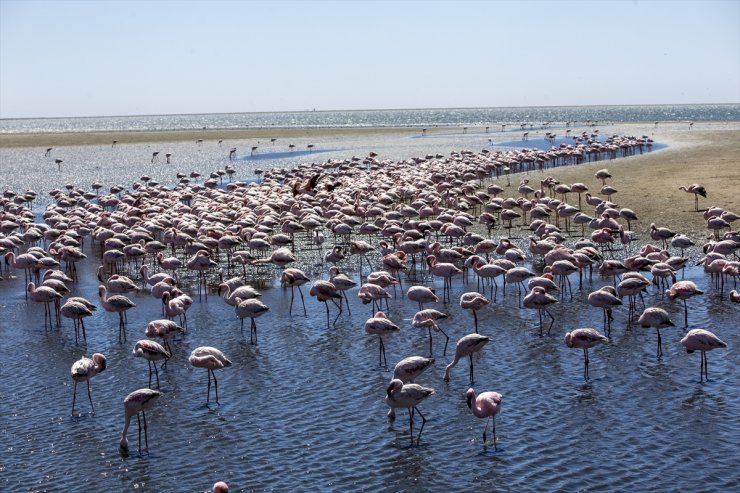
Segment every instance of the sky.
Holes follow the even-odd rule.
[[[740,0],[656,1],[544,1],[182,1],[108,0],[66,1],[0,0],[0,118],[16,118],[359,109],[667,104],[740,103]]]

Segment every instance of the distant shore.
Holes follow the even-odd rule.
[[[421,129],[413,127],[356,127],[268,128],[267,127],[223,130],[201,130],[102,132],[37,133],[0,134],[0,148],[91,145],[111,144],[115,140],[118,144],[135,143],[195,141],[202,139],[206,141],[257,139],[274,138],[278,139],[291,138],[305,138],[335,136],[353,136],[375,134],[421,133]],[[429,131],[445,130],[445,127],[437,127]]]

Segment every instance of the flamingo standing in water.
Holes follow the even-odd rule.
[[[82,329],[83,340],[86,340],[86,334],[84,322],[84,317],[93,315],[93,311],[84,304],[80,302],[69,299],[60,307],[60,312],[62,316],[73,319],[74,328],[75,330],[75,342],[78,343],[79,329]]]
[[[612,309],[615,306],[619,306],[623,304],[620,298],[617,297],[615,289],[611,286],[605,286],[600,289],[589,294],[588,297],[588,301],[589,305],[603,309],[604,329],[609,335],[611,328],[611,321],[613,320]]]
[[[466,393],[467,404],[475,416],[479,418],[487,418],[483,433],[483,443],[486,444],[487,436],[487,429],[489,421],[493,420],[493,427],[492,425],[494,444],[494,448],[496,448],[496,439],[495,416],[499,413],[502,399],[502,394],[495,392],[484,392],[477,395],[473,388],[469,388]]]
[[[384,344],[382,338],[383,335],[387,335],[391,333],[399,331],[399,327],[390,321],[383,311],[379,311],[371,318],[366,321],[365,326],[365,331],[369,334],[374,334],[379,336],[379,366],[385,365],[387,368],[387,363]]]
[[[662,359],[662,349],[660,329],[663,328],[675,326],[675,324],[670,318],[667,312],[661,308],[653,307],[647,307],[639,318],[638,322],[642,327],[647,328],[652,327],[656,328],[658,340],[658,346],[656,356],[658,359]]]
[[[436,294],[433,288],[428,287],[424,286],[412,286],[408,288],[406,295],[409,300],[417,302],[419,306],[419,310],[423,310],[423,304],[427,303],[435,303],[439,301],[439,299]]]
[[[446,367],[444,375],[444,381],[449,383],[450,377],[450,371],[459,361],[461,359],[468,355],[469,358],[469,375],[470,385],[472,385],[474,381],[474,371],[472,355],[480,350],[490,341],[489,337],[473,333],[465,336],[458,340],[453,361]]]
[[[78,382],[87,381],[88,396],[91,406],[93,415],[95,415],[94,405],[91,398],[90,379],[99,373],[103,372],[106,368],[106,359],[104,355],[100,353],[94,353],[91,358],[83,357],[74,363],[71,368],[71,376],[74,382],[74,386],[72,408],[71,414],[74,415],[74,411],[76,396],[76,388]]]
[[[548,328],[548,336],[554,322],[554,317],[547,308],[550,304],[558,303],[558,299],[548,294],[542,286],[537,286],[532,289],[532,291],[523,298],[523,307],[530,309],[537,309],[539,314],[540,330],[540,336],[542,336],[543,327],[542,324],[542,314],[543,310],[551,319],[551,322]]]
[[[424,400],[435,393],[434,389],[421,386],[417,384],[404,384],[400,379],[392,379],[387,388],[386,395],[386,402],[388,406],[394,409],[399,408],[406,408],[409,413],[409,424],[411,444],[413,445],[413,433],[414,413],[418,413],[422,419],[422,424],[417,439],[417,446],[420,442],[420,438],[426,421],[425,417],[419,410],[417,406]]]
[[[294,297],[294,288],[298,288],[299,293],[301,297],[302,304],[304,311],[304,316],[308,316],[305,305],[304,297],[301,290],[301,286],[310,281],[304,272],[296,268],[286,268],[281,275],[281,282],[283,285],[291,288],[291,299],[289,311],[289,314],[292,314],[292,309]]]
[[[427,309],[419,311],[415,314],[412,320],[412,326],[421,328],[426,327],[429,333],[430,358],[432,353],[432,334],[431,330],[433,329],[440,332],[445,336],[446,340],[445,346],[443,351],[443,355],[446,355],[446,350],[449,340],[449,336],[437,324],[437,320],[448,318],[448,315],[433,309]]]
[[[429,271],[433,276],[442,277],[444,281],[443,288],[443,300],[450,300],[451,283],[452,284],[451,278],[456,275],[461,273],[462,271],[453,264],[449,263],[439,263],[435,255],[429,255],[426,259]]]
[[[670,300],[673,300],[677,298],[683,300],[685,312],[685,327],[688,328],[688,314],[686,300],[692,296],[704,294],[704,292],[698,289],[698,288],[694,282],[685,280],[683,281],[679,281],[673,284],[666,292]]]
[[[339,311],[334,321],[334,325],[342,312],[342,306],[334,300],[339,299],[341,304],[342,298],[341,294],[334,284],[328,281],[320,280],[315,280],[309,292],[312,297],[316,297],[318,301],[325,303],[327,315],[327,327],[329,327],[329,311],[328,302],[331,300],[337,307]]]
[[[467,292],[462,295],[460,299],[460,306],[462,309],[471,310],[474,316],[475,329],[475,333],[478,333],[478,322],[477,311],[487,306],[490,302],[486,297],[476,292]]]
[[[103,284],[98,287],[99,292],[99,296],[104,309],[109,312],[115,312],[119,313],[119,342],[126,341],[126,311],[131,308],[137,305],[123,295],[115,295],[108,298],[106,288]]]
[[[241,319],[241,329],[243,332],[243,326],[244,318],[250,318],[251,322],[250,327],[250,344],[256,344],[257,340],[257,330],[255,318],[263,315],[271,309],[258,299],[254,298],[243,300],[240,298],[236,298],[235,312],[237,317]]]
[[[210,400],[211,376],[213,377],[216,397],[216,401],[218,404],[218,385],[214,370],[231,366],[232,364],[221,351],[215,348],[206,346],[202,346],[194,349],[189,357],[189,361],[192,366],[200,368],[207,368],[208,374],[207,405]]]
[[[139,433],[138,448],[141,455],[141,419],[139,415],[140,413],[144,422],[145,448],[148,452],[148,443],[147,424],[145,411],[150,409],[156,400],[161,394],[159,391],[147,388],[143,388],[130,393],[124,400],[124,409],[125,421],[120,442],[120,447],[124,450],[128,450],[128,440],[127,435],[130,422],[132,416],[136,415]]]
[[[163,342],[163,346],[167,351],[171,353],[171,350],[169,344],[169,340],[174,338],[177,333],[184,333],[186,328],[176,325],[178,324],[171,320],[160,319],[149,322],[145,331],[145,336],[152,338],[162,338]]]
[[[151,389],[152,383],[152,366],[154,366],[156,377],[157,387],[160,387],[156,362],[163,360],[166,362],[172,355],[160,344],[154,341],[143,339],[137,342],[132,352],[133,356],[143,358],[148,361],[149,373],[149,386]]]
[[[604,342],[608,342],[608,338],[592,328],[579,328],[565,334],[564,342],[570,348],[582,348],[584,353],[584,378],[587,382],[589,380],[588,369],[589,362],[588,353],[588,349]]]
[[[37,288],[33,282],[29,282],[27,286],[27,292],[30,296],[31,300],[35,302],[44,303],[45,311],[44,310],[45,318],[45,329],[48,321],[50,327],[52,324],[52,319],[50,303],[54,302],[55,304],[62,298],[62,294],[61,294],[52,288],[47,286],[40,286]]]
[[[680,342],[689,354],[697,351],[701,351],[700,374],[700,382],[705,378],[708,382],[708,365],[706,352],[718,348],[726,348],[728,345],[711,332],[703,329],[691,329]]]

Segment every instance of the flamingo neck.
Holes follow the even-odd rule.
[[[121,436],[120,445],[121,448],[128,448],[128,441],[127,436],[129,425],[130,425],[131,415],[127,413],[125,416],[125,421]]]

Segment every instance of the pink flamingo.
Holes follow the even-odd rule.
[[[336,286],[329,281],[321,280],[315,280],[309,292],[310,296],[315,297],[320,302],[324,302],[325,304],[327,315],[327,329],[329,326],[329,311],[328,302],[332,301],[339,310],[337,315],[333,323],[335,324],[342,312],[342,306],[335,301],[337,299],[341,301],[343,298]]]
[[[729,299],[731,302],[740,303],[740,293],[736,290],[732,290],[729,294]]]
[[[434,389],[421,386],[417,384],[404,384],[400,379],[392,379],[387,388],[386,395],[386,404],[393,409],[402,408],[406,408],[409,413],[409,420],[410,438],[413,446],[413,435],[414,413],[418,413],[422,419],[422,424],[417,439],[417,446],[420,442],[420,438],[426,421],[425,417],[419,410],[417,406],[424,400],[435,393]]]
[[[604,329],[607,333],[610,333],[611,327],[611,321],[613,320],[612,311],[613,307],[622,305],[622,301],[616,296],[616,292],[612,286],[606,286],[589,294],[588,299],[589,305],[603,309]]]
[[[428,358],[420,356],[411,356],[399,361],[394,368],[394,378],[399,379],[404,383],[413,383],[415,379],[435,362],[435,358]]]
[[[195,367],[208,369],[208,375],[207,406],[210,400],[211,376],[213,377],[216,397],[216,401],[218,404],[218,385],[214,370],[232,366],[231,361],[219,350],[213,347],[203,346],[194,349],[191,353],[189,360],[190,364]]]
[[[219,481],[215,483],[214,484],[212,488],[212,493],[229,493],[229,489],[228,485],[224,482],[223,481]]]
[[[432,334],[431,330],[433,329],[442,333],[446,338],[445,346],[443,351],[443,355],[446,355],[446,350],[449,340],[449,336],[437,325],[437,320],[446,319],[448,315],[433,309],[427,309],[419,311],[415,314],[412,320],[412,327],[427,328],[429,333],[430,357],[432,353]]]
[[[79,329],[82,329],[83,340],[86,340],[86,334],[84,322],[84,318],[93,315],[93,311],[84,304],[73,300],[69,299],[60,307],[60,312],[62,316],[73,319],[73,321],[75,332],[75,342],[78,343]]]
[[[160,387],[156,362],[163,360],[166,362],[172,355],[160,344],[154,341],[143,339],[137,342],[132,352],[133,356],[142,358],[148,360],[149,374],[149,386],[151,389],[152,383],[152,366],[154,366],[156,377],[157,387]]]
[[[490,302],[486,297],[476,292],[468,292],[461,295],[460,302],[460,307],[465,310],[471,310],[474,316],[475,329],[475,333],[478,333],[478,322],[477,311],[487,306]]]
[[[655,327],[658,338],[658,347],[656,355],[658,359],[662,358],[662,348],[660,330],[661,328],[672,327],[676,325],[670,318],[667,312],[660,308],[654,307],[646,308],[637,322],[644,328]]]
[[[698,288],[694,282],[685,280],[683,281],[679,281],[673,284],[666,292],[670,300],[678,299],[683,300],[685,311],[685,327],[688,327],[688,313],[686,300],[692,296],[704,294],[704,292],[698,289]]]
[[[161,394],[159,391],[147,388],[143,388],[130,393],[124,400],[124,409],[125,421],[120,442],[121,449],[128,450],[128,440],[127,435],[130,422],[132,416],[136,415],[137,417],[139,436],[138,445],[140,455],[141,453],[141,420],[138,414],[142,415],[144,423],[145,449],[148,451],[148,445],[147,424],[145,411],[150,409],[156,400]]]
[[[439,299],[436,294],[433,288],[428,287],[424,286],[412,286],[408,288],[406,295],[408,299],[412,301],[417,302],[419,306],[419,310],[423,310],[423,304],[427,303],[435,303],[439,301]]]
[[[574,347],[583,349],[584,355],[584,378],[587,382],[589,380],[588,369],[589,362],[588,353],[588,349],[604,342],[608,342],[608,338],[592,328],[580,328],[567,333],[566,334],[564,340],[567,347],[572,348]]]
[[[368,304],[372,302],[374,312],[376,307],[380,309],[383,299],[386,299],[386,308],[388,304],[387,300],[392,296],[384,288],[379,285],[370,283],[369,282],[362,285],[358,291],[358,298],[360,298],[363,304]]]
[[[707,193],[705,187],[699,184],[695,183],[690,185],[687,187],[683,186],[679,187],[679,190],[682,190],[688,193],[694,194],[695,202],[695,211],[699,211],[698,206],[698,196],[700,195],[705,198],[707,197]]]
[[[301,290],[301,286],[310,281],[304,272],[296,268],[286,268],[281,275],[281,282],[283,286],[291,287],[291,299],[289,311],[289,314],[292,314],[292,309],[294,297],[294,288],[298,288],[299,293],[301,297],[302,304],[304,311],[304,316],[307,316],[304,298]]]
[[[349,315],[351,315],[350,305],[346,295],[346,291],[352,289],[357,286],[357,283],[345,274],[341,272],[338,267],[332,266],[329,270],[329,280],[341,293],[346,302]]]
[[[680,342],[689,354],[697,351],[701,351],[700,374],[700,382],[705,378],[708,382],[708,365],[706,352],[718,348],[726,348],[728,345],[711,332],[703,329],[691,329]]]
[[[365,331],[369,334],[374,334],[379,336],[379,366],[385,365],[387,368],[387,363],[384,344],[382,338],[383,335],[387,335],[391,333],[399,331],[399,327],[390,321],[383,311],[379,311],[371,318],[366,321],[365,326]],[[382,357],[382,363],[381,363],[381,355]]]
[[[458,340],[453,361],[449,364],[447,366],[443,377],[445,382],[449,382],[450,378],[450,371],[459,361],[461,359],[468,355],[469,358],[469,375],[470,385],[472,385],[474,381],[474,371],[472,355],[480,350],[490,341],[489,337],[474,333],[464,336]]]
[[[538,286],[533,288],[531,292],[524,297],[523,304],[524,307],[530,309],[537,309],[539,314],[540,328],[540,336],[542,336],[543,327],[542,324],[542,314],[543,310],[551,319],[551,322],[548,328],[548,336],[554,322],[554,317],[546,307],[550,305],[558,302],[558,299],[547,293],[544,288]]]
[[[155,320],[148,323],[145,332],[145,336],[152,338],[162,338],[164,348],[171,353],[169,344],[169,340],[174,338],[179,333],[184,333],[185,329],[177,325],[174,321],[161,319],[162,320]]]
[[[74,363],[71,368],[71,376],[74,382],[73,401],[71,414],[74,415],[74,411],[76,395],[77,382],[87,381],[88,396],[91,406],[93,415],[95,415],[94,405],[91,398],[90,379],[99,373],[103,372],[106,368],[106,359],[104,355],[100,353],[94,353],[91,358],[83,357]]]
[[[136,306],[136,304],[126,297],[121,295],[115,295],[108,298],[106,288],[103,284],[98,287],[99,292],[99,296],[104,309],[109,312],[117,312],[119,315],[119,342],[126,341],[126,334],[125,330],[126,326],[126,311]]]
[[[29,294],[32,301],[44,304],[45,308],[44,315],[45,313],[45,329],[48,321],[49,327],[52,324],[50,303],[57,303],[62,297],[62,295],[52,288],[45,286],[40,286],[37,288],[33,282],[29,282],[27,286],[27,293]]]
[[[444,281],[443,288],[443,300],[450,300],[451,283],[452,284],[451,278],[456,275],[461,273],[462,271],[453,264],[449,263],[438,263],[435,255],[429,255],[426,259],[429,271],[433,276],[442,277]]]
[[[496,392],[484,392],[477,395],[473,388],[469,388],[466,393],[467,404],[475,416],[479,418],[487,418],[483,433],[483,442],[485,446],[487,438],[487,429],[489,421],[493,420],[493,427],[492,425],[494,444],[495,449],[497,439],[496,435],[495,417],[500,411],[502,395]]]
[[[271,309],[259,300],[254,298],[243,300],[240,298],[236,298],[237,304],[235,308],[236,315],[241,321],[241,329],[243,332],[243,326],[244,318],[250,318],[251,322],[250,329],[250,344],[257,344],[257,335],[256,318],[263,315]]]

